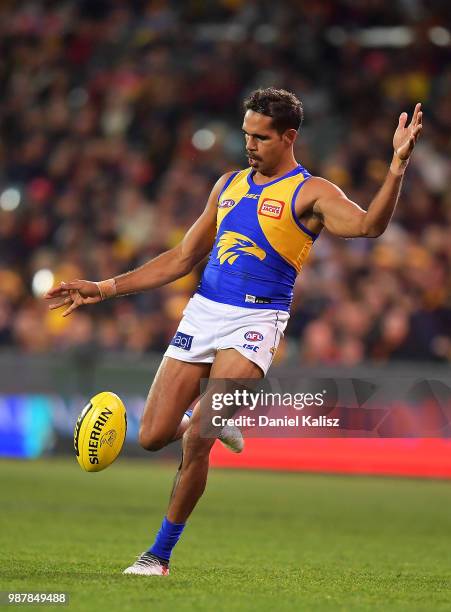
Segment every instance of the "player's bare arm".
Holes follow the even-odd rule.
[[[68,282],[62,282],[53,288],[45,295],[46,299],[62,298],[49,306],[50,310],[68,306],[62,316],[67,316],[81,305],[97,303],[109,297],[132,294],[162,286],[186,275],[210,252],[214,242],[216,231],[216,222],[217,202],[220,192],[231,173],[227,173],[220,178],[212,189],[205,208],[201,215],[188,231],[182,241],[175,247],[159,255],[136,269],[100,283],[84,280],[75,280]]]
[[[342,237],[378,237],[385,231],[394,212],[399,198],[404,173],[409,161],[410,156],[422,129],[422,119],[421,104],[417,104],[415,108],[411,122],[407,125],[408,114],[404,112],[400,115],[398,125],[393,138],[394,155],[389,170],[383,184],[366,211],[356,203],[349,199],[341,189],[325,179],[318,177],[313,177],[308,181],[300,192],[296,204],[296,211],[300,217],[308,217],[310,229],[317,232],[324,226],[330,233]]]

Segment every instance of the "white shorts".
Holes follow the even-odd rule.
[[[266,375],[273,359],[289,318],[289,312],[270,309],[254,309],[219,303],[196,294],[190,300],[183,313],[183,317],[165,355],[183,361],[189,362],[212,363],[218,350],[231,348],[235,349],[248,359],[258,365]]]

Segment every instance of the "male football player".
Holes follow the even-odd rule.
[[[215,184],[203,212],[179,245],[130,272],[99,282],[80,280],[62,283],[48,292],[47,298],[59,298],[50,308],[66,307],[64,317],[80,306],[161,286],[187,274],[210,253],[209,259],[196,292],[188,303],[178,329],[167,350],[151,387],[142,417],[139,440],[144,449],[155,452],[183,434],[183,456],[167,512],[155,541],[124,573],[146,575],[168,575],[171,553],[206,485],[210,451],[215,440],[200,435],[200,411],[198,402],[186,428],[185,412],[199,396],[200,378],[260,378],[266,375],[288,321],[294,282],[324,226],[332,234],[343,237],[378,237],[384,232],[396,207],[406,167],[422,127],[421,105],[417,104],[409,125],[407,114],[402,112],[393,139],[394,154],[382,185],[366,210],[348,198],[340,188],[323,178],[312,176],[295,158],[293,149],[303,118],[302,103],[290,92],[269,88],[255,91],[244,102],[245,114],[242,126],[249,165],[246,169],[225,174]]]

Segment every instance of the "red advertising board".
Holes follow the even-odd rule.
[[[215,444],[211,457],[211,466],[247,469],[264,469],[326,473],[370,474],[422,477],[451,478],[451,440],[437,438],[403,439],[398,438],[376,439],[340,439],[336,438],[308,439],[281,438],[275,439],[248,438],[243,453],[236,455],[227,450],[220,444]]]

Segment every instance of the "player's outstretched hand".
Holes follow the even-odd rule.
[[[407,161],[411,154],[422,129],[422,120],[421,103],[417,103],[413,115],[411,122],[407,125],[408,116],[406,112],[401,113],[398,125],[393,138],[393,145],[395,153],[402,161]]]
[[[85,304],[94,304],[103,301],[97,283],[84,280],[75,280],[70,282],[62,282],[48,291],[43,298],[48,299],[56,299],[58,300],[48,306],[52,310],[68,305],[70,306],[61,314],[64,317],[72,313],[78,307]]]

